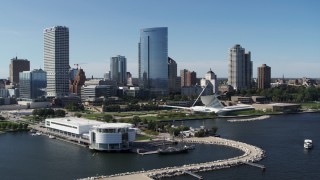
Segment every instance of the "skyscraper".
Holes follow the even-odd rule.
[[[196,72],[192,71],[192,72],[186,69],[182,69],[184,70],[180,70],[181,83],[181,87],[187,87],[196,85],[197,81]]]
[[[176,85],[177,73],[177,64],[172,58],[168,57],[168,81],[169,93],[175,93],[177,89]]]
[[[240,45],[236,44],[236,45],[229,49],[228,68],[228,84],[232,86],[233,86],[233,88],[238,90],[242,89],[246,89],[251,87],[252,75],[252,67],[251,54],[250,52],[246,53],[245,54],[245,49],[240,46]]]
[[[47,83],[47,77],[46,72],[41,69],[36,69],[32,71],[24,71],[19,73],[20,85],[20,98],[33,99],[39,98],[40,97],[45,96],[45,90]]]
[[[110,58],[110,79],[116,81],[118,85],[127,85],[127,62],[125,56],[122,56],[118,55],[118,56]]]
[[[19,82],[19,73],[23,71],[30,71],[30,61],[29,61],[26,59],[18,59],[17,57],[12,59],[11,58],[11,63],[9,67],[10,71],[10,81],[15,84],[18,84]]]
[[[47,97],[60,97],[65,96],[69,94],[69,35],[69,28],[62,26],[56,26],[44,29],[44,68],[47,73]]]
[[[159,27],[157,28],[151,28],[141,29],[140,33],[139,52],[139,75],[140,87],[143,89],[149,90],[151,96],[166,95],[168,94],[168,27]]]
[[[258,72],[257,70],[258,74],[257,76],[258,84],[258,89],[266,89],[271,87],[271,67],[267,66],[266,64],[262,64],[262,66],[257,68]]]

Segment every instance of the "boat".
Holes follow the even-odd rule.
[[[171,146],[164,148],[160,148],[158,149],[158,153],[162,155],[169,154],[173,154],[186,153],[188,152],[188,148],[184,147],[186,146],[180,147],[176,147]]]
[[[30,134],[33,136],[34,136],[38,135],[35,133]]]
[[[49,135],[50,140],[51,139],[55,139],[55,136],[51,135]]]
[[[194,150],[195,149],[195,145],[185,145],[184,148],[188,150]]]
[[[34,133],[38,136],[43,135],[41,134],[43,133],[39,132]]]
[[[311,149],[313,147],[312,140],[309,139],[305,139],[304,142],[304,148],[307,149]]]

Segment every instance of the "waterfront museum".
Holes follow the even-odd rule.
[[[127,150],[131,148],[136,136],[136,132],[132,124],[124,123],[108,123],[85,119],[86,118],[68,117],[62,118],[49,118],[45,120],[45,126],[49,133],[68,139],[71,139],[80,141],[87,140],[89,144],[90,149],[112,151]]]

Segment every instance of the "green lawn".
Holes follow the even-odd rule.
[[[135,140],[138,141],[146,140],[150,140],[150,137],[145,135],[137,135]]]
[[[300,103],[303,110],[304,109],[310,109],[319,110],[320,108],[320,103],[312,102],[307,102],[305,103]]]

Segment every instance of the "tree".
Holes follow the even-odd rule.
[[[199,131],[195,133],[195,137],[205,137],[207,135],[207,131],[203,129],[200,129]]]
[[[132,121],[135,126],[136,126],[140,123],[138,122],[141,122],[141,120],[139,116],[133,116]]]
[[[65,117],[66,113],[64,110],[58,109],[59,110],[55,110],[54,113],[56,117]]]
[[[215,135],[218,129],[218,127],[214,126],[211,128],[211,133],[213,133]]]
[[[108,114],[105,114],[103,117],[103,121],[108,122],[113,120],[114,119],[112,115]]]
[[[74,115],[79,118],[83,116],[82,115],[81,113],[75,113]]]

